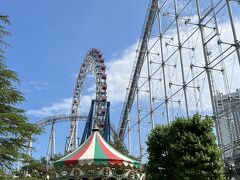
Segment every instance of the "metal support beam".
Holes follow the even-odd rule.
[[[154,106],[152,94],[152,88],[151,73],[151,66],[149,58],[149,54],[148,53],[146,54],[147,58],[146,56],[147,60],[147,68],[148,84],[149,97],[150,111],[150,117],[151,127],[153,130],[155,126],[154,115]]]
[[[46,158],[46,160],[47,166],[50,162],[52,157],[54,156],[55,152],[55,122],[53,121],[51,128],[49,140],[47,153]]]
[[[56,137],[55,134],[55,123],[53,124],[52,135],[52,144],[51,157],[52,157],[56,154],[56,150],[55,137]]]
[[[149,6],[148,11],[145,22],[144,26],[144,30],[142,34],[141,41],[139,45],[139,52],[137,57],[136,60],[133,72],[131,76],[129,85],[129,89],[126,95],[125,101],[121,117],[119,127],[119,136],[122,141],[123,139],[126,131],[127,123],[127,117],[128,111],[131,111],[132,104],[134,100],[136,92],[137,86],[143,64],[145,59],[145,55],[147,50],[147,42],[151,33],[152,29],[152,27],[158,7],[158,0],[151,0]]]
[[[235,47],[238,59],[239,64],[240,66],[240,46],[238,38],[237,40],[237,35],[235,27],[233,18],[232,11],[230,3],[230,0],[226,0],[227,7],[230,20],[231,26],[232,31],[235,45]]]
[[[177,8],[177,4],[176,0],[174,0],[174,4],[175,16],[176,26],[178,42],[179,56],[180,56],[181,72],[183,85],[183,90],[185,102],[185,107],[187,118],[189,118],[188,102],[186,89],[187,89],[185,78],[184,67],[183,61],[182,48],[182,44],[180,36],[179,23],[178,21],[179,15]]]
[[[137,110],[138,122],[137,120],[138,124],[138,129],[139,145],[139,156],[141,163],[142,161],[142,156],[143,154],[142,149],[143,151],[142,144],[142,137],[141,122],[141,112],[140,107],[139,96],[139,92],[137,89]]]
[[[130,132],[131,128],[130,123],[130,113],[128,110],[128,151],[130,155],[131,153],[131,136]]]
[[[110,142],[110,102],[107,102],[107,111],[106,113],[104,126],[103,135],[104,139],[108,142]]]
[[[198,17],[199,24],[199,28],[201,36],[202,45],[204,58],[205,64],[205,68],[207,76],[208,82],[209,90],[211,101],[213,116],[214,122],[215,120],[216,129],[218,144],[220,147],[221,145],[221,140],[220,136],[219,127],[218,119],[216,117],[216,110],[214,97],[213,86],[211,71],[209,67],[209,63],[208,54],[207,44],[205,43],[204,30],[202,24],[200,23],[201,21],[200,4],[199,0],[196,0],[197,13]]]
[[[93,121],[94,104],[94,101],[92,100],[88,116],[85,126],[81,141],[80,145],[84,143],[91,134],[92,127]]]
[[[157,13],[158,21],[158,28],[160,40],[159,39],[160,45],[161,57],[162,73],[163,79],[164,91],[165,101],[164,99],[165,104],[166,114],[167,122],[170,123],[169,113],[168,102],[168,96],[167,91],[166,80],[165,65],[163,51],[163,39],[162,30],[161,19],[159,14],[161,13],[159,12]]]

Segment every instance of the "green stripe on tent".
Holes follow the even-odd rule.
[[[101,146],[99,142],[99,140],[96,134],[95,139],[96,137],[95,141],[96,139],[95,144],[96,142],[95,146],[94,159],[95,163],[102,163],[106,165],[107,163],[108,165],[108,159]]]
[[[142,164],[136,163],[134,163],[134,166],[138,169],[142,170],[143,169]]]
[[[101,135],[101,140],[102,138],[104,142],[105,141],[107,144],[110,148],[109,148],[106,146],[106,148],[108,148],[112,153],[112,150],[110,149],[111,148],[116,151],[116,152],[120,154],[126,158],[132,160],[133,162],[128,161],[124,161],[132,164],[134,164],[134,166],[138,169],[142,170],[143,169],[142,164],[142,163],[131,158],[121,153],[121,152],[114,148],[106,142],[102,137]]]

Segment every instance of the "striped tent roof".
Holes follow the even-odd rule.
[[[139,169],[141,170],[143,166],[140,162],[134,160],[122,154],[109,145],[103,138],[100,134],[98,130],[99,129],[94,129],[93,132],[90,137],[86,140],[84,144],[83,144],[74,151],[54,163],[54,166],[57,168],[73,166],[81,165],[80,166],[88,164],[89,165],[95,164],[112,165],[112,166],[117,165],[123,166]]]

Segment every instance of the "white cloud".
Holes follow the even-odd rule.
[[[119,58],[111,60],[107,65],[107,70],[108,78],[107,76],[108,92],[107,90],[108,96],[108,100],[114,105],[118,103],[123,102],[125,97],[126,92],[126,88],[128,87],[130,75],[131,73],[136,54],[137,44],[134,44],[123,52]]]
[[[28,116],[29,115],[33,115],[37,117],[50,116],[59,114],[63,114],[65,113],[69,114],[71,106],[72,100],[71,98],[66,98],[59,102],[53,103],[52,105],[41,108],[40,109],[32,110],[27,111]]]
[[[91,87],[87,88],[87,92],[92,93],[96,92],[96,84],[93,84]]]
[[[50,82],[44,81],[29,81],[31,82],[26,82],[22,84],[22,91],[26,93],[27,92],[32,92],[33,90],[36,91],[36,90],[39,91],[44,91],[49,90],[49,88],[55,87],[57,86],[49,83]]]
[[[44,117],[57,115],[62,114],[70,114],[71,112],[72,98],[66,98],[62,100],[62,101],[54,103],[48,106],[43,107],[39,109],[32,110],[28,110],[27,113],[28,115],[32,115],[36,117]],[[82,113],[87,114],[88,111],[90,106],[90,103],[94,96],[92,95],[86,95],[81,98],[80,108],[81,112]]]

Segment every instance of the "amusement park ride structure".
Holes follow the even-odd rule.
[[[110,135],[115,138],[117,135],[116,130],[112,124],[110,124],[110,115],[109,111],[110,107],[110,102],[107,101],[106,91],[107,89],[106,77],[107,79],[106,70],[106,66],[104,61],[102,52],[96,48],[92,48],[88,53],[85,58],[81,66],[79,73],[77,77],[77,81],[74,92],[71,111],[71,115],[60,115],[51,117],[41,120],[36,123],[39,127],[44,127],[51,124],[51,130],[50,134],[47,155],[47,163],[55,153],[55,124],[60,122],[67,121],[71,122],[70,130],[70,134],[66,141],[65,149],[65,153],[71,152],[84,142],[91,134],[93,124],[97,124],[101,133],[106,141],[110,142]],[[86,77],[91,71],[94,75],[96,80],[96,98],[92,101],[90,109],[88,116],[78,115],[80,100],[81,95],[84,81]],[[78,133],[78,121],[80,120],[86,121],[84,131],[82,137],[81,142],[79,142]]]
[[[95,121],[101,129],[101,132],[106,134],[105,139],[110,140],[110,131],[113,136],[117,136],[124,142],[128,142],[128,150],[130,154],[136,155],[142,160],[146,154],[146,147],[142,142],[146,141],[147,134],[155,127],[155,124],[164,124],[169,123],[179,116],[189,117],[195,113],[199,113],[203,116],[207,114],[213,117],[215,124],[216,133],[219,147],[222,148],[222,132],[219,124],[221,120],[220,115],[216,106],[216,101],[215,97],[219,93],[229,94],[239,87],[239,82],[234,81],[234,78],[239,77],[240,71],[240,47],[235,20],[234,12],[240,9],[239,0],[210,0],[206,1],[194,0],[150,0],[140,42],[136,52],[136,56],[126,95],[120,120],[118,130],[111,125],[109,119],[109,105],[106,94],[107,87],[106,78],[106,66],[101,52],[97,49],[91,49],[84,59],[78,75],[72,103],[71,114],[68,118],[71,123],[69,137],[66,146],[66,151],[71,152],[79,145],[78,140],[78,118],[83,119],[78,114],[79,105],[84,81],[89,71],[94,73],[96,81],[96,98],[92,103],[88,117],[85,117],[87,121],[83,135],[88,136],[89,129],[92,121]],[[234,167],[235,160],[233,156],[229,163]],[[132,151],[131,146],[139,146]],[[133,140],[132,142],[131,137],[135,137],[139,141]],[[50,120],[53,126],[56,121]],[[231,144],[230,148],[236,148]]]
[[[106,71],[106,67],[103,56],[102,52],[99,50],[94,48],[89,51],[89,52],[85,58],[81,67],[78,75],[74,93],[73,98],[71,112],[72,117],[71,124],[69,140],[67,151],[68,152],[72,151],[78,147],[78,143],[77,139],[78,135],[78,130],[77,129],[78,125],[77,120],[73,117],[77,116],[80,102],[80,98],[82,91],[84,81],[86,77],[89,72],[93,72],[94,75],[96,80],[96,97],[95,101],[93,101],[91,106],[92,112],[94,107],[95,112],[92,118],[98,125],[101,129],[102,129],[106,127],[105,125],[104,127],[105,120],[109,115],[109,111],[107,112],[109,109],[107,103],[107,99],[106,92],[107,88],[106,77],[107,79]],[[104,133],[110,133],[105,129],[104,129]],[[109,123],[109,119],[105,121]],[[91,127],[89,131],[91,132]]]
[[[188,117],[195,113],[212,116],[215,123],[216,133],[219,147],[222,148],[223,143],[222,140],[223,132],[219,125],[222,120],[216,106],[216,96],[219,92],[225,94],[230,94],[240,86],[238,79],[240,72],[240,46],[235,22],[238,18],[234,16],[234,11],[239,12],[240,8],[239,1],[221,0],[210,0],[206,1],[194,0],[178,1],[180,0],[151,0],[149,6],[132,73],[127,91],[119,126],[118,133],[119,137],[124,141],[127,135],[128,149],[130,153],[132,144],[131,138],[134,134],[139,140],[139,150],[132,154],[138,154],[141,159],[146,153],[146,148],[142,142],[146,141],[147,134],[155,127],[155,124],[164,124],[169,123],[177,117],[181,116]],[[224,159],[225,163],[231,164],[231,168],[239,166],[235,164],[238,156],[236,155],[229,159]],[[240,122],[240,118],[229,118],[229,122],[236,121]],[[234,149],[240,149],[231,143],[230,147]],[[238,110],[234,107],[230,111],[240,111],[238,105]],[[147,129],[145,128],[147,124],[151,126]],[[137,112],[137,118],[134,117]],[[137,131],[133,128],[137,127]]]

